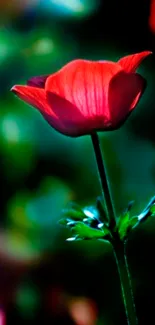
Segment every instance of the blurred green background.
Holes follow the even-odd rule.
[[[109,325],[126,324],[117,271],[110,245],[99,242],[65,242],[69,232],[58,225],[62,208],[71,200],[83,205],[93,205],[96,197],[100,194],[100,186],[98,181],[95,161],[90,138],[86,137],[71,139],[58,133],[47,124],[38,112],[15,97],[9,90],[15,84],[23,84],[32,76],[54,72],[66,63],[75,58],[83,58],[97,60],[116,60],[127,54],[147,50],[155,51],[155,35],[149,24],[150,10],[150,1],[142,0],[63,0],[0,0],[0,184],[1,188],[0,225],[0,324],[20,323],[25,324],[62,324],[93,325],[98,324]],[[155,59],[152,55],[141,65],[139,72],[147,79],[148,87],[136,109],[122,128],[116,131],[100,134],[115,207],[117,214],[121,213],[130,200],[136,200],[132,212],[139,214],[155,191]],[[154,316],[155,296],[155,220],[148,221],[131,234],[127,249],[137,309],[140,325],[149,323]]]

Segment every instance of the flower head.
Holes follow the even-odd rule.
[[[136,106],[145,88],[146,84],[145,79],[140,75],[136,71],[143,59],[150,55],[150,51],[143,52],[131,55],[121,58],[118,62],[104,61],[93,61],[78,59],[67,64],[56,73],[43,76],[34,77],[29,80],[25,86],[19,85],[15,85],[11,90],[21,99],[38,109],[51,126],[63,134],[74,137],[92,133],[95,131],[100,131],[116,129],[123,123],[131,112]]]

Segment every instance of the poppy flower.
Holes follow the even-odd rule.
[[[51,126],[58,131],[63,134],[73,137],[90,134],[96,131],[102,131],[116,129],[125,121],[130,113],[136,106],[145,88],[146,84],[145,79],[140,75],[136,71],[143,59],[150,55],[150,50],[139,53],[123,57],[118,62],[104,61],[92,61],[79,59],[74,60],[67,64],[56,73],[43,76],[34,77],[27,81],[27,85],[15,85],[11,90],[21,99],[38,109]]]

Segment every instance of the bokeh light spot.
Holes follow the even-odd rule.
[[[71,300],[69,304],[69,310],[71,315],[73,319],[77,325],[94,325],[96,324],[97,316],[97,309],[95,303],[90,299],[82,297],[78,298],[76,298]]]
[[[37,54],[41,55],[42,53],[42,55],[52,53],[50,52],[54,52],[53,51],[55,47],[54,48],[54,43],[51,39],[45,38],[38,40],[34,45],[34,53]]]

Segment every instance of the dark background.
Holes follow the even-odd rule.
[[[32,76],[54,72],[66,63],[75,58],[83,58],[95,60],[110,60],[117,61],[121,56],[146,50],[155,51],[155,29],[153,25],[155,16],[149,0],[122,1],[106,0],[99,1],[80,0],[54,1],[47,0],[37,1],[0,0],[0,184],[1,188],[0,211],[0,305],[0,319],[5,315],[6,323],[38,324],[39,323],[91,325],[98,324],[109,325],[126,323],[117,270],[110,245],[99,242],[64,242],[70,234],[57,224],[63,207],[72,199],[82,205],[93,205],[100,190],[92,147],[89,137],[71,139],[59,134],[49,127],[37,111],[17,99],[9,90],[15,84],[23,84]],[[155,192],[155,60],[153,54],[143,62],[138,72],[147,79],[148,87],[136,109],[122,128],[116,131],[100,134],[116,212],[118,216],[131,200],[135,200],[133,214],[140,213]],[[127,247],[128,259],[131,273],[137,311],[140,325],[154,323],[155,289],[155,221],[153,217],[131,234]]]

